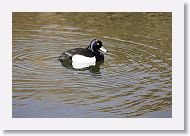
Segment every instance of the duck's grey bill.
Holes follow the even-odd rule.
[[[103,52],[108,52],[108,50],[103,47],[102,47],[99,49]]]

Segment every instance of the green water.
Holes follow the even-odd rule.
[[[172,33],[172,13],[130,13],[13,13],[13,22],[12,69],[13,80],[12,85],[13,91],[12,95],[13,103],[13,108],[12,115],[16,118],[39,118],[47,117],[49,118],[84,117],[97,118],[95,117],[106,118],[130,118],[142,117],[148,118],[152,117],[163,118],[172,117]],[[105,62],[100,65],[80,70],[64,67],[57,59],[61,52],[71,49],[81,47],[86,48],[94,37],[100,39],[103,43],[104,47],[108,49],[109,53],[105,54]]]

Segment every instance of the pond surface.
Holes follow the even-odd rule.
[[[13,15],[13,27],[12,64],[13,77],[12,88],[13,88],[12,99],[13,108],[12,115],[15,118],[65,118],[70,117],[99,118],[137,118],[141,117],[146,118],[165,118],[172,117],[172,33],[172,17],[171,13],[80,13],[15,13]],[[61,52],[71,49],[81,47],[86,48],[90,42],[94,38],[100,39],[103,43],[104,47],[110,51],[105,54],[105,63],[78,70],[65,66],[57,60]]]

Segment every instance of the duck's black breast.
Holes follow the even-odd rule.
[[[94,57],[95,55],[94,56],[93,52],[86,48],[75,48],[77,49],[72,49],[62,53],[59,59],[62,60],[72,60],[72,56],[76,55],[74,54],[82,55],[88,57]]]
[[[97,63],[99,61],[105,62],[104,61],[104,55],[101,53],[97,54],[99,55],[95,55]]]

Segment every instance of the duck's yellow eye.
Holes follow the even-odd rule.
[[[99,45],[99,43],[96,44]]]

